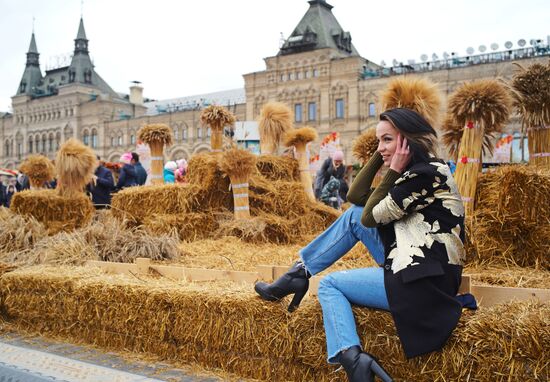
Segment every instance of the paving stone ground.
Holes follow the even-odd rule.
[[[118,354],[110,352],[106,353],[90,347],[84,347],[55,341],[38,337],[23,336],[13,332],[2,332],[0,336],[0,382],[33,382],[52,381],[75,382],[159,382],[163,381],[176,382],[218,382],[223,380],[216,377],[207,377],[195,375],[191,372],[175,368],[167,364],[128,359]]]

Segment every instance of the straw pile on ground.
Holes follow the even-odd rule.
[[[47,235],[44,225],[32,217],[28,217],[16,214],[6,208],[0,207],[0,255],[4,261],[7,258],[13,262],[11,258],[16,257],[15,253],[28,250],[33,247],[35,243]]]
[[[538,267],[545,269],[550,269],[550,234],[550,208],[548,204],[550,197],[550,171],[528,166],[515,165],[502,167],[495,171],[481,175],[476,200],[476,211],[469,221],[469,229],[470,261],[493,264],[513,264],[521,266]]]
[[[19,170],[24,174],[28,176],[30,184],[32,188],[43,188],[45,183],[53,180],[55,175],[55,169],[52,163],[48,158],[43,155],[30,155],[20,166]]]
[[[55,268],[17,270],[4,274],[0,280],[1,310],[4,318],[16,327],[111,349],[122,349],[154,355],[160,359],[197,363],[210,368],[215,367],[247,377],[263,380],[330,381],[346,381],[344,372],[334,373],[335,367],[326,364],[325,340],[320,306],[315,299],[306,299],[294,314],[286,313],[286,300],[278,304],[262,302],[249,286],[230,283],[181,283],[143,278],[105,275],[89,268]],[[474,313],[466,312],[444,350],[406,361],[402,351],[389,313],[354,307],[359,334],[366,349],[380,357],[386,369],[399,381],[440,381],[549,380],[547,361],[550,357],[550,304],[522,302],[481,309]]]
[[[74,193],[69,196],[58,195],[57,190],[45,190],[28,190],[16,193],[13,197],[11,202],[10,209],[14,212],[21,215],[34,218],[38,221],[44,224],[50,234],[62,231],[67,231],[84,226],[90,222],[95,210],[90,200],[83,192],[79,193]]]
[[[152,186],[128,188],[116,194],[113,198],[112,203],[114,216],[125,219],[135,225],[145,224],[153,233],[167,233],[176,231],[182,240],[190,241],[198,238],[217,237],[224,235],[236,235],[248,241],[282,243],[292,243],[298,241],[302,236],[321,232],[338,217],[339,212],[317,202],[309,201],[301,184],[295,181],[295,178],[285,179],[284,174],[294,176],[295,167],[286,160],[274,160],[270,166],[281,168],[277,176],[281,180],[270,180],[254,170],[249,180],[249,199],[250,211],[253,222],[249,223],[237,222],[227,217],[233,212],[233,200],[229,179],[222,171],[218,154],[204,153],[193,156],[189,162],[188,184],[183,186],[177,185]],[[265,156],[262,161],[262,167],[268,167],[269,157]],[[191,215],[187,214],[199,214],[208,216]]]

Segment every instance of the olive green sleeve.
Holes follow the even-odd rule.
[[[389,169],[379,186],[372,192],[363,210],[361,219],[361,223],[366,227],[376,227],[377,223],[374,219],[372,212],[373,208],[383,199],[387,196],[389,191],[394,184],[401,176],[401,174],[391,169]]]
[[[367,163],[363,167],[358,174],[351,185],[347,195],[347,200],[354,205],[363,206],[365,205],[372,191],[371,186],[374,178],[377,172],[383,164],[383,160],[381,155],[379,152],[375,152]]]

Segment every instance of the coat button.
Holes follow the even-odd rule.
[[[390,270],[391,268],[392,267],[388,264],[387,264],[383,267],[387,270]]]

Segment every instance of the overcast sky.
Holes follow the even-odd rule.
[[[116,91],[127,92],[132,80],[142,81],[146,98],[166,99],[244,87],[242,74],[265,70],[263,58],[277,55],[281,36],[288,37],[310,5],[304,0],[147,0],[85,0],[83,7],[84,24],[96,70]],[[534,38],[546,39],[550,32],[550,0],[388,0],[384,1],[354,0],[329,0],[334,14],[345,31],[351,32],[352,42],[362,56],[379,64],[383,60],[389,65],[394,58],[405,63],[409,58],[419,61],[422,54],[442,56],[443,52],[465,55],[467,48],[498,43],[501,48],[506,41],[512,41],[515,48],[520,37],[528,41]],[[67,56],[73,51],[81,10],[81,0],[0,0],[0,111],[7,111],[22,76],[33,25],[42,68],[61,65],[63,55]]]

